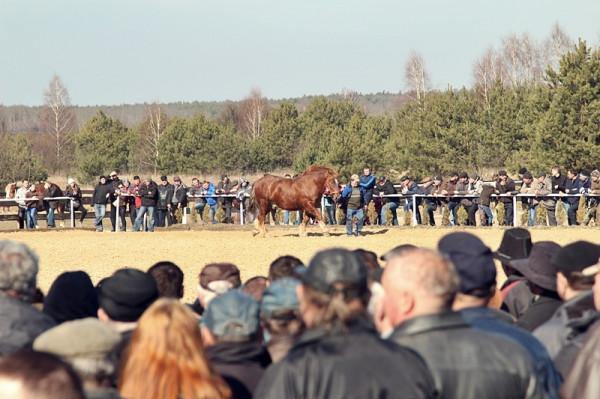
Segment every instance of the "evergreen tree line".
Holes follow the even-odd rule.
[[[100,111],[74,134],[72,172],[86,183],[114,168],[123,171],[173,173],[265,172],[283,168],[300,171],[312,164],[326,164],[338,169],[341,175],[347,177],[368,165],[379,174],[397,170],[419,176],[462,170],[482,174],[491,169],[505,168],[513,172],[523,166],[535,171],[548,169],[554,165],[595,168],[600,157],[600,50],[589,47],[581,40],[573,49],[562,57],[556,70],[547,68],[543,80],[508,86],[497,81],[482,94],[476,87],[431,91],[399,106],[396,111],[380,115],[370,115],[350,96],[344,99],[314,98],[302,112],[292,103],[284,102],[272,108],[256,102],[248,102],[244,108],[233,109],[226,115],[211,119],[202,114],[190,118],[170,117],[159,110],[138,126],[131,128]],[[20,148],[18,155],[36,163],[28,143],[15,144],[16,135],[4,135],[0,139]]]

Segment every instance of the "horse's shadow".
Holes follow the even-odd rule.
[[[339,237],[346,236],[346,232],[331,232],[327,233],[317,232],[311,232],[306,235],[308,237],[328,237],[326,236],[335,237]],[[380,229],[382,230],[368,231],[362,232],[360,236],[366,236],[379,235],[387,233],[390,229]],[[283,235],[283,237],[302,237],[297,233],[287,234]]]

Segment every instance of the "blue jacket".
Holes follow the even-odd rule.
[[[203,189],[203,194],[207,196],[206,199],[206,203],[210,206],[216,205],[217,203],[217,198],[214,197],[215,193],[215,188],[214,184],[210,183],[209,184],[208,189],[204,190]]]
[[[474,328],[490,334],[508,338],[520,344],[530,354],[533,361],[537,377],[545,391],[548,398],[559,398],[559,389],[562,381],[560,375],[555,368],[552,359],[543,344],[529,332],[514,325],[504,318],[511,317],[499,311],[483,307],[481,308],[470,308],[462,310],[460,313],[463,319]]]
[[[359,181],[359,187],[360,187],[368,191],[372,191],[375,186],[376,182],[376,177],[372,175],[367,176],[363,175],[361,175]]]
[[[345,205],[348,201],[352,192],[352,187],[349,183],[348,185],[346,185],[342,192],[340,196],[341,202],[342,200]],[[358,188],[360,192],[361,197],[360,200],[360,206],[363,207],[365,202],[365,189],[361,186],[359,184]]]
[[[579,178],[578,174],[573,181],[567,177],[565,185],[565,193],[570,194],[579,194],[582,187],[583,189],[583,182]],[[579,204],[580,197],[567,197],[567,201],[571,206],[575,206]]]

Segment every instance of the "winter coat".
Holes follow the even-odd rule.
[[[464,320],[476,329],[483,331],[490,334],[508,338],[517,343],[528,352],[533,360],[537,376],[548,398],[553,398],[558,399],[558,393],[561,383],[561,377],[555,369],[551,358],[542,343],[531,334],[514,325],[512,317],[504,312],[485,307],[463,309],[460,313]]]
[[[364,319],[356,319],[345,330],[335,329],[329,333],[319,328],[307,330],[283,360],[270,366],[258,387],[255,396],[262,399],[293,399],[308,398],[313,399],[330,398],[334,399],[409,398],[433,398],[435,394],[432,376],[421,358],[411,350],[382,340],[369,322]]]
[[[215,190],[216,192],[215,186],[211,183],[209,183],[208,188],[202,190],[202,194],[206,196],[205,199],[206,203],[210,206],[216,205],[217,203],[217,198],[213,196],[215,196]]]
[[[363,188],[364,190],[368,192],[373,190],[376,184],[376,177],[372,175],[364,176],[366,175],[361,175],[359,179],[359,186]]]
[[[270,365],[271,359],[267,351],[259,341],[249,341],[247,342],[223,342],[210,346],[206,347],[205,351],[209,362],[228,384],[232,392],[232,398],[252,398],[259,381],[262,377],[265,369]]]
[[[536,180],[535,185],[535,189],[539,195],[547,195],[553,193],[552,186],[552,180],[547,177],[541,182],[538,180]],[[540,198],[542,205],[547,209],[553,211],[555,208],[556,198],[550,197],[545,198]]]
[[[563,175],[559,175],[558,177],[551,176],[551,185],[552,193],[556,193],[565,192],[565,189],[567,177]]]
[[[580,194],[580,189],[584,188],[583,183],[579,178],[578,174],[574,179],[566,178],[565,189],[565,194]],[[566,203],[567,201],[572,209],[577,209],[580,200],[580,196],[571,196],[566,198]]]
[[[482,184],[479,200],[479,204],[481,205],[490,207],[491,203],[491,196],[494,192],[495,191],[495,187],[491,185],[487,184],[483,185]]]
[[[350,199],[353,189],[354,188],[350,185],[352,184],[347,184],[342,191],[341,195],[340,196],[340,200],[344,202],[344,206],[347,206],[348,202]],[[360,186],[356,187],[359,189],[360,195],[360,207],[355,209],[359,209],[363,207],[365,203],[365,189],[362,189],[364,188]]]
[[[394,186],[392,182],[387,179],[384,184],[377,184],[374,189],[374,193],[377,197],[381,193],[384,195],[393,195],[398,193]],[[382,197],[382,203],[393,202],[397,203],[400,201],[400,197]]]
[[[551,318],[556,311],[562,304],[562,302],[557,294],[546,293],[548,294],[531,296],[531,301],[528,305],[524,313],[518,318],[517,323],[518,326],[528,331],[532,332]]]
[[[112,189],[112,184],[98,184],[95,188],[93,193],[92,200],[93,204],[97,204],[106,205],[109,201]]]
[[[499,181],[496,182],[496,190],[498,194],[510,194],[512,195],[516,193],[515,183],[514,182],[511,178],[507,178],[505,185],[501,185]],[[512,198],[510,197],[500,197],[498,202],[506,203],[512,203]]]
[[[545,394],[543,387],[538,379],[529,353],[518,344],[509,339],[488,334],[473,328],[456,312],[419,316],[401,323],[390,336],[391,340],[414,350],[424,358],[434,377],[436,389],[441,397],[447,399],[469,399],[484,398],[488,399],[525,398],[543,398]]]
[[[188,189],[185,185],[181,184],[179,185],[173,185],[173,189],[174,189],[171,203],[176,207],[185,207],[187,204],[187,195]]]
[[[55,321],[49,316],[39,311],[30,304],[15,298],[0,294],[0,357],[24,348],[31,348],[32,344],[36,337],[45,331],[55,326]]]
[[[139,189],[138,192],[141,198],[141,206],[148,207],[156,207],[158,195],[158,187],[155,182],[150,182],[150,185],[142,184]]]
[[[571,370],[563,385],[561,392],[563,398],[568,399],[598,399],[600,391],[600,378],[597,377],[600,375],[600,322],[596,322],[589,330],[586,336],[581,350],[575,361]]]
[[[161,209],[162,210],[167,209],[169,204],[171,204],[174,191],[174,186],[170,184],[162,185],[163,184],[157,186],[158,195],[156,205],[157,209]]]
[[[534,331],[534,335],[545,345],[549,353],[553,358],[556,368],[565,378],[571,369],[573,363],[582,346],[585,334],[589,327],[600,317],[600,313],[595,309],[592,292],[586,292],[575,297],[568,301],[563,303],[556,311],[551,319]]]

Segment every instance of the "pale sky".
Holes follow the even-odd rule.
[[[573,39],[582,38],[596,46],[600,39],[600,0],[355,0],[0,0],[0,104],[41,105],[43,91],[55,72],[61,77],[69,90],[73,104],[85,105],[145,102],[207,101],[243,98],[254,87],[259,87],[268,98],[296,97],[306,94],[330,94],[349,89],[365,93],[404,90],[404,64],[412,48],[423,55],[434,88],[470,85],[473,61],[490,45],[498,46],[506,34],[527,32],[541,41],[557,21]]]

